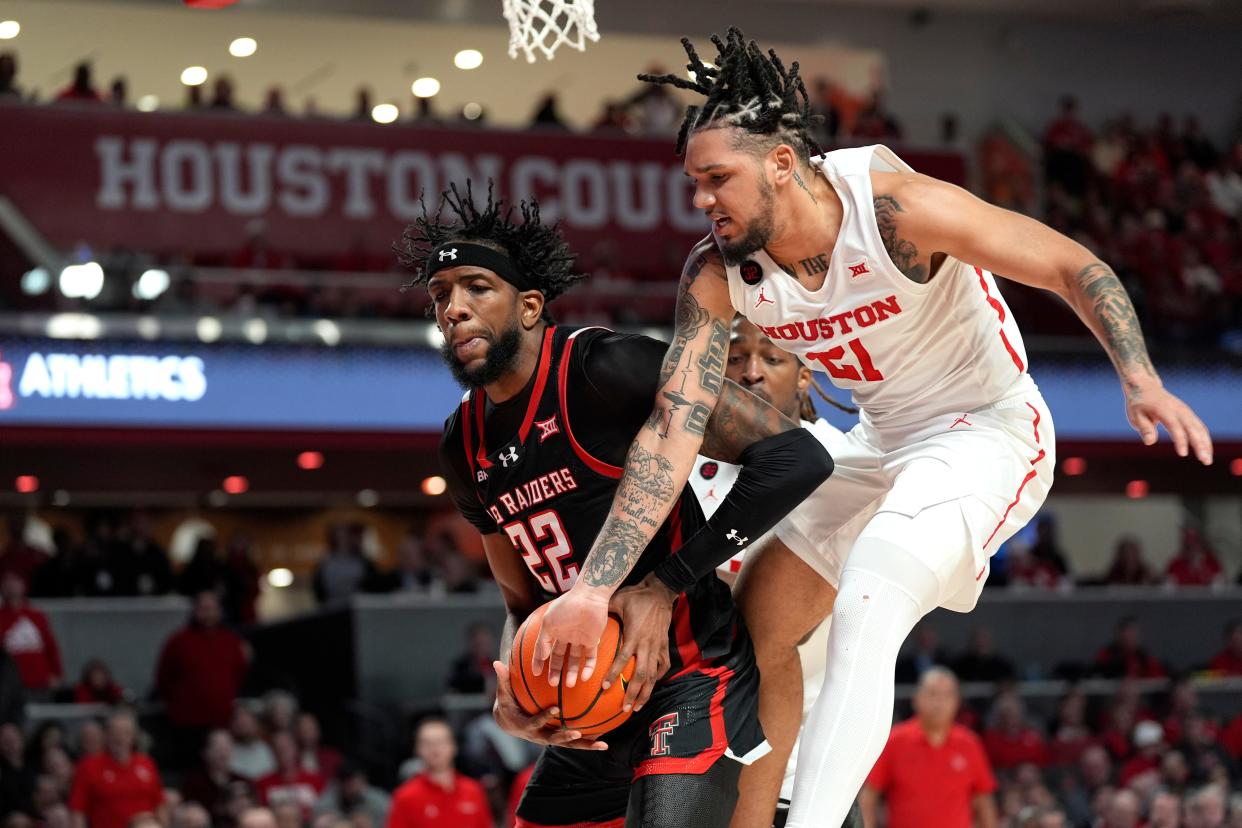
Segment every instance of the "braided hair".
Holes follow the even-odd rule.
[[[799,415],[801,419],[813,422],[819,418],[811,393],[812,388],[825,402],[848,414],[858,414],[858,408],[842,403],[826,393],[813,377],[810,382],[810,387],[801,395]]]
[[[451,241],[471,242],[489,247],[506,255],[514,265],[550,302],[587,275],[574,272],[575,256],[561,235],[558,224],[545,225],[541,221],[537,200],[522,201],[515,207],[494,196],[494,182],[489,180],[486,203],[480,207],[475,204],[471,182],[467,181],[464,195],[454,183],[443,193],[434,213],[428,210],[426,203],[420,198],[422,215],[404,230],[401,240],[393,246],[401,264],[416,271],[413,279],[402,287],[403,291],[428,282],[427,265],[431,252],[443,243]],[[441,218],[447,205],[452,215],[447,221]],[[520,212],[521,222],[516,221],[515,211]]]
[[[678,135],[676,152],[683,155],[689,134],[697,130],[724,127],[736,127],[760,139],[753,147],[765,153],[781,142],[789,144],[803,161],[823,152],[812,132],[823,119],[812,111],[807,91],[796,60],[787,69],[774,50],[764,53],[753,40],[747,41],[741,29],[730,27],[724,41],[714,34],[710,37],[718,51],[714,66],[703,62],[689,39],[682,37],[681,42],[689,58],[687,68],[692,74],[693,80],[670,74],[659,75],[639,74],[639,80],[695,91],[707,98],[701,106],[689,106]]]

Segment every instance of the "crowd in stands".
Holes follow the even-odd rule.
[[[1118,538],[1111,561],[1105,571],[1093,573],[1073,571],[1058,540],[1055,518],[1043,514],[1007,544],[993,561],[993,570],[987,583],[988,588],[1008,587],[1026,590],[1066,589],[1075,586],[1145,586],[1162,585],[1168,588],[1223,586],[1232,579],[1242,585],[1242,571],[1234,576],[1227,572],[1218,555],[1198,528],[1188,524],[1181,529],[1179,546],[1161,571],[1147,560],[1141,539],[1131,534]]]
[[[1045,168],[1045,219],[1055,228],[1079,240],[1113,266],[1126,285],[1150,331],[1164,339],[1192,345],[1225,345],[1236,350],[1242,347],[1242,141],[1221,147],[1208,138],[1194,115],[1186,115],[1178,125],[1170,114],[1161,115],[1153,126],[1145,126],[1124,115],[1107,120],[1097,134],[1080,119],[1076,99],[1067,97],[1043,136]]]
[[[1064,98],[1059,115],[1043,130],[1043,203],[992,195],[1020,209],[1039,213],[1050,225],[1087,245],[1117,270],[1135,301],[1150,337],[1174,343],[1242,348],[1242,141],[1221,147],[1208,138],[1194,116],[1161,115],[1153,125],[1143,125],[1127,114],[1108,119],[1096,133],[1082,120],[1073,97]],[[178,287],[146,307],[159,312],[263,312],[294,316],[408,316],[422,312],[417,302],[387,303],[289,285],[248,288],[223,296],[206,293],[191,281],[176,279]],[[902,128],[878,92],[867,100],[855,98],[823,78],[811,83],[811,99],[824,120],[818,137],[826,145],[902,140]],[[267,242],[263,222],[258,222],[232,255],[190,255],[184,264],[217,267],[347,271],[395,269],[393,257],[362,249],[345,251],[330,260],[303,258],[294,251],[274,250]],[[643,85],[627,98],[605,101],[590,131],[647,136],[673,135],[681,122],[682,104],[665,86]],[[90,64],[83,63],[55,100],[128,107],[125,78],[116,78],[104,93],[93,79]],[[215,113],[238,113],[232,80],[225,76],[215,79],[209,96],[201,86],[187,87],[187,108]],[[632,271],[607,247],[581,252],[585,268],[605,274],[604,281],[625,283],[657,276]],[[432,99],[418,98],[411,119],[423,125],[482,125],[487,118],[476,105],[453,120],[439,116]],[[554,91],[537,100],[528,129],[568,130]],[[21,98],[15,53],[0,54],[0,97]],[[272,87],[258,115],[289,117],[280,87]],[[658,319],[627,319],[624,307],[605,303],[590,310],[607,321],[653,322]],[[358,90],[352,119],[370,121],[373,97],[365,87]],[[956,120],[949,114],[944,120],[941,138],[947,147],[958,144]],[[123,269],[133,252],[103,255],[107,267]],[[117,300],[131,310],[136,300],[122,294]],[[303,115],[317,117],[312,101]]]
[[[91,660],[77,676],[67,677],[53,627],[27,593],[46,564],[37,548],[8,542],[0,554],[0,826],[67,828],[80,813],[90,826],[165,828],[305,828],[416,828],[431,810],[444,816],[437,824],[484,828],[505,825],[537,750],[501,731],[487,712],[453,721],[425,717],[414,730],[412,756],[395,767],[361,763],[348,733],[336,745],[325,742],[318,718],[287,691],[271,690],[258,703],[242,697],[247,677],[257,667],[253,648],[234,628],[253,620],[253,603],[229,593],[242,578],[213,550],[208,561],[197,555],[177,571],[165,558],[164,567],[102,568],[112,578],[182,586],[192,599],[188,620],[167,637],[152,665],[152,695],[161,713],[115,681],[105,661]],[[1022,696],[1015,681],[1028,673],[997,650],[989,630],[979,628],[963,653],[945,653],[931,624],[921,625],[896,669],[899,683],[917,683],[941,665],[951,667],[965,683],[989,682],[995,692],[982,704],[963,703],[955,719],[977,738],[991,778],[1000,828],[1236,828],[1242,824],[1242,781],[1242,717],[1235,709],[1219,716],[1201,702],[1194,683],[1172,671],[1144,648],[1138,621],[1126,618],[1095,654],[1082,650],[1080,665],[1049,665],[1049,672],[1074,680],[1097,677],[1116,680],[1111,696],[1090,695],[1075,685],[1049,710],[1037,710],[1040,699]],[[396,571],[379,572],[368,557],[362,523],[333,524],[314,581],[321,600],[332,603],[363,589],[448,590],[441,558],[454,558],[449,538],[404,537]],[[498,645],[494,628],[481,622],[466,629],[466,645],[443,678],[445,691],[487,698],[496,691],[492,661]],[[159,549],[138,512],[123,520],[100,513],[90,523],[89,537],[124,543],[126,549]],[[1242,678],[1242,622],[1234,622],[1202,673]],[[85,718],[28,720],[26,701],[58,700],[97,705]],[[1184,549],[1169,569],[1170,577],[1204,572],[1202,539],[1191,530],[1183,534]],[[1054,527],[1047,523],[1035,534],[1039,560],[1067,572],[1067,557],[1057,546]],[[1144,692],[1134,680],[1169,679],[1168,690]]]
[[[915,715],[896,726],[861,795],[869,826],[936,828],[941,825],[996,825],[1002,828],[1235,828],[1242,824],[1242,780],[1238,763],[1242,756],[1242,716],[1218,718],[1203,708],[1192,683],[1181,679],[1163,699],[1146,696],[1124,681],[1113,697],[1092,702],[1079,688],[1069,690],[1048,717],[1033,714],[1017,691],[1003,684],[985,707],[962,704],[956,678],[948,668],[932,664],[923,671],[913,703]],[[959,821],[955,808],[974,823]],[[875,821],[887,810],[887,822]]]

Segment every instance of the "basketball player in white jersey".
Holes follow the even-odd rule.
[[[816,154],[811,109],[795,63],[788,68],[733,29],[709,65],[686,42],[693,82],[677,75],[643,78],[699,91],[707,101],[689,110],[677,145],[696,187],[694,204],[713,221],[713,234],[692,251],[681,278],[674,334],[651,419],[635,438],[610,513],[575,585],[546,614],[534,660],[557,675],[566,659],[566,683],[591,670],[609,601],[688,478],[719,389],[732,314],[741,311],[772,339],[854,395],[861,422],[832,449],[837,472],[777,527],[777,536],[748,561],[756,584],[747,618],[763,677],[761,717],[773,751],[791,743],[797,724],[780,711],[800,707],[800,669],[793,645],[832,612],[825,683],[804,731],[789,827],[838,826],[887,740],[893,712],[893,670],[900,645],[921,617],[938,606],[964,612],[973,608],[996,548],[1034,514],[1049,490],[1056,456],[1052,418],[1029,374],[1022,339],[991,273],[1058,293],[1102,343],[1120,376],[1127,417],[1147,445],[1164,426],[1178,454],[1211,463],[1212,445],[1207,429],[1191,409],[1164,387],[1148,356],[1132,303],[1114,272],[1088,249],[1031,219],[991,206],[958,188],[916,173],[883,146]],[[775,796],[776,784],[742,776],[742,797]]]
[[[725,377],[770,403],[791,420],[798,421],[830,450],[835,442],[843,437],[842,432],[826,420],[818,417],[811,393],[820,391],[814,383],[812,372],[793,355],[777,347],[744,316],[736,316],[732,323]],[[706,516],[710,517],[731,489],[740,467],[699,456],[689,480]],[[808,715],[822,685],[830,618],[826,618],[797,648],[801,663],[803,682],[802,721]],[[792,794],[796,766],[797,740],[785,768],[773,827],[780,828],[785,825]],[[748,549],[760,547],[772,534],[768,532],[718,566],[717,575],[735,589]],[[862,828],[861,812],[856,810],[845,823],[845,828]],[[735,814],[745,814],[752,804],[739,802]],[[826,397],[826,401],[850,413],[857,411]],[[738,589],[741,596],[753,594],[753,589]],[[746,606],[743,596],[738,605]],[[754,582],[748,577],[747,588]]]

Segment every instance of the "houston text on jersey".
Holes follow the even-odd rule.
[[[814,341],[832,339],[837,333],[849,334],[854,330],[851,321],[860,328],[865,328],[902,312],[896,295],[891,295],[885,299],[873,301],[849,311],[822,318],[789,323],[778,326],[769,326],[759,325],[760,330],[771,340],[796,340]]]

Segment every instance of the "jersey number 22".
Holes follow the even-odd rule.
[[[503,530],[520,553],[529,570],[546,592],[558,594],[567,591],[574,583],[578,574],[578,566],[572,559],[573,550],[558,514],[553,510],[546,510],[521,521],[516,521],[503,526]]]

